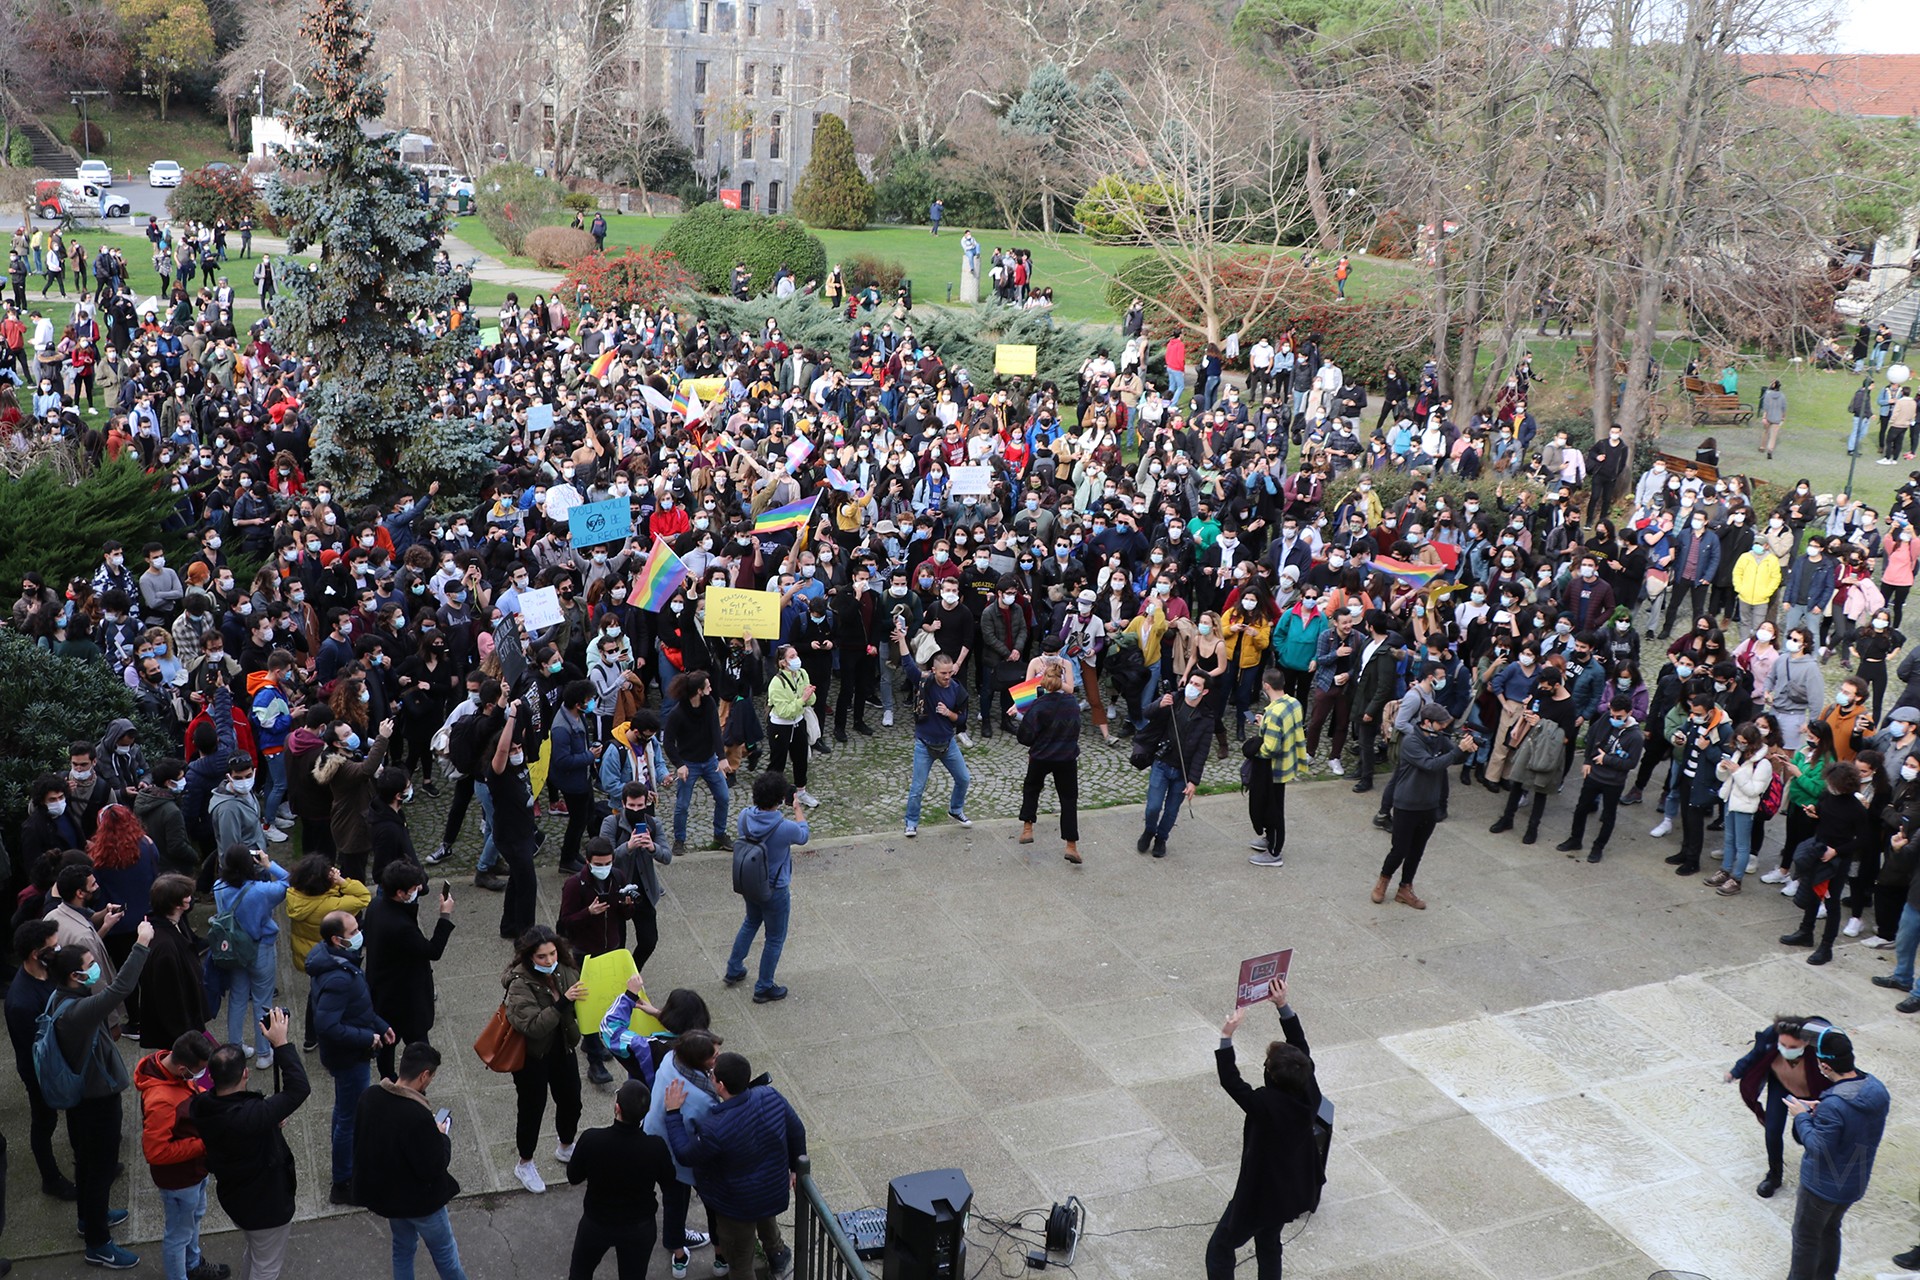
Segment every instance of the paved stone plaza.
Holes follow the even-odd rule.
[[[972,831],[932,821],[913,842],[889,833],[830,841],[798,864],[784,1003],[759,1006],[717,980],[739,918],[723,854],[695,854],[671,867],[650,987],[697,986],[713,1005],[716,1029],[793,1099],[809,1126],[815,1174],[836,1209],[883,1203],[891,1176],[952,1165],[967,1172],[979,1213],[1003,1219],[1077,1194],[1090,1219],[1075,1274],[1081,1280],[1198,1276],[1203,1245],[1236,1174],[1241,1116],[1214,1082],[1213,1049],[1243,957],[1294,946],[1294,996],[1338,1121],[1324,1206],[1287,1247],[1288,1274],[1358,1279],[1641,1280],[1663,1266],[1728,1280],[1783,1276],[1795,1175],[1770,1203],[1751,1194],[1764,1166],[1760,1129],[1720,1075],[1775,1012],[1823,1013],[1859,1037],[1862,1059],[1895,1093],[1893,1120],[1868,1199],[1848,1218],[1846,1277],[1890,1274],[1889,1256],[1915,1243],[1920,1127],[1905,1102],[1920,1088],[1912,1025],[1866,977],[1891,968],[1890,954],[1845,944],[1824,970],[1775,945],[1794,912],[1770,891],[1724,901],[1658,862],[1672,845],[1645,837],[1647,808],[1624,810],[1614,853],[1598,867],[1557,854],[1568,798],[1555,796],[1538,846],[1486,834],[1493,798],[1459,787],[1418,882],[1427,912],[1366,899],[1386,838],[1366,824],[1374,802],[1336,781],[1295,786],[1287,868],[1249,867],[1243,798],[1203,796],[1177,827],[1164,862],[1134,853],[1138,803],[1083,819],[1084,868],[1068,867],[1047,818],[1034,845],[1016,845],[1012,812],[1017,771],[981,769]],[[498,998],[497,900],[456,880],[460,927],[440,973],[440,1041],[450,1057],[435,1094],[455,1111],[456,1173],[469,1194],[455,1211],[470,1274],[480,1278],[557,1275],[579,1202],[565,1186],[529,1197],[511,1179],[511,1082],[483,1071],[466,1048]],[[365,1216],[326,1207],[327,1093],[324,1085],[286,1130],[303,1164],[294,1275],[385,1275],[385,1238]],[[14,1151],[7,1253],[65,1255],[20,1267],[26,1277],[78,1274],[71,1210],[38,1195],[16,1091],[0,1114]],[[897,814],[907,780],[896,758],[849,775],[851,759],[820,762],[813,790]],[[159,1232],[158,1203],[138,1154],[130,1100],[126,1155],[135,1252]],[[1239,1035],[1243,1065],[1255,1078],[1273,1014],[1257,1008]],[[542,863],[542,918],[552,917],[554,830]],[[974,1265],[994,1274],[992,1233],[973,1232]],[[610,1118],[610,1092],[588,1086],[587,1123]],[[548,1134],[538,1157],[550,1184],[563,1180]],[[208,1256],[233,1261],[233,1239],[213,1236]]]

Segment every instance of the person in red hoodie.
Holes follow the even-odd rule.
[[[138,1062],[133,1076],[143,1104],[142,1150],[164,1207],[163,1268],[167,1280],[227,1280],[231,1268],[205,1260],[200,1247],[200,1228],[207,1206],[208,1172],[204,1164],[205,1146],[183,1114],[185,1106],[202,1088],[200,1080],[210,1061],[213,1043],[203,1031],[183,1032],[170,1049],[150,1053]]]

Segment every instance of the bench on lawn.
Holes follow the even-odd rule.
[[[1752,420],[1755,407],[1742,401],[1739,396],[1727,393],[1697,377],[1688,376],[1684,381],[1684,390],[1688,397],[1688,421],[1694,425],[1718,422],[1744,424]]]

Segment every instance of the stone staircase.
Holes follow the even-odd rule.
[[[29,116],[14,114],[11,122],[13,130],[26,135],[32,146],[32,166],[60,177],[72,177],[79,163],[73,150],[58,140],[37,120]]]

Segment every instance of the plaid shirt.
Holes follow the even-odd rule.
[[[1298,780],[1306,772],[1307,756],[1305,745],[1304,719],[1300,703],[1291,696],[1283,695],[1270,701],[1262,711],[1260,720],[1261,756],[1273,763],[1273,782],[1283,784]]]

